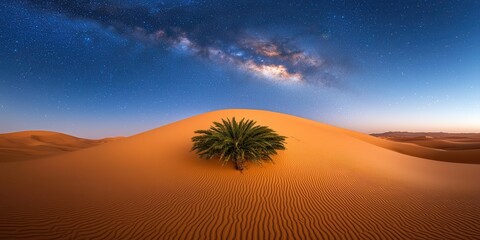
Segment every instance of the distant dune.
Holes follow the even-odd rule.
[[[435,132],[431,133],[427,132],[385,132],[387,133],[373,134],[370,135],[378,137],[385,139],[400,142],[413,143],[422,146],[435,149],[450,150],[476,150],[480,149],[480,133],[451,133]]]
[[[453,162],[476,162],[480,157],[477,149],[447,151],[391,141],[284,114],[264,111],[234,109],[205,113],[127,138],[98,146],[30,161],[13,161],[0,163],[0,239],[269,239],[478,239],[480,235],[480,164],[466,164]],[[232,116],[254,119],[288,137],[286,149],[274,158],[275,164],[249,165],[242,174],[230,166],[222,166],[215,161],[200,160],[190,149],[193,130],[208,128],[213,121]]]
[[[74,151],[99,145],[119,139],[120,138],[109,138],[97,140],[84,139],[60,133],[47,131],[23,131],[21,132],[16,132],[12,133],[0,134],[0,162],[5,161],[11,161],[26,160],[53,155],[61,153]]]

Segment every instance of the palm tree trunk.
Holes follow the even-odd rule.
[[[243,171],[245,167],[245,163],[244,159],[238,159],[235,161],[236,167],[236,169],[240,171]]]

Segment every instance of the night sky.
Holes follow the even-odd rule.
[[[131,0],[91,1],[60,0],[56,1],[0,0],[0,132],[40,129],[58,131],[82,137],[96,138],[139,133],[181,119],[208,111],[227,108],[255,108],[287,113],[367,133],[394,130],[464,132],[480,132],[480,1],[412,1],[284,1],[256,0],[252,1],[192,0],[135,1]]]

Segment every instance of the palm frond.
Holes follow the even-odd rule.
[[[252,161],[260,164],[263,161],[273,161],[271,156],[277,154],[277,150],[285,150],[285,143],[286,137],[278,134],[273,130],[265,126],[256,125],[255,121],[242,118],[239,122],[234,118],[221,119],[221,122],[213,122],[213,124],[208,130],[196,130],[195,135],[192,139],[193,144],[192,149],[202,158],[206,159],[217,158],[224,164],[229,161],[231,161],[237,164],[237,169],[242,170],[243,168],[242,164],[246,161]]]

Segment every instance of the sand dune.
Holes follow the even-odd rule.
[[[61,153],[74,151],[95,146],[116,140],[121,138],[110,138],[95,140],[79,138],[65,134],[47,131],[22,131],[24,132],[19,132],[0,134],[0,162],[5,161],[11,161],[26,160],[53,155]]]
[[[376,134],[371,134],[374,136],[389,140],[400,142],[413,143],[422,146],[435,149],[450,150],[473,150],[480,149],[480,133],[426,133],[418,132],[420,133],[402,132],[386,132],[388,133]]]
[[[5,239],[283,239],[479,239],[480,233],[480,165],[454,163],[460,155],[472,160],[480,157],[477,151],[450,151],[457,153],[448,156],[450,162],[428,160],[391,151],[413,150],[404,146],[414,146],[412,155],[432,155],[432,149],[411,144],[393,142],[284,114],[254,110],[222,110],[196,116],[118,141],[65,154],[28,161],[7,162],[0,164],[0,238]],[[193,130],[208,128],[212,121],[231,116],[251,118],[271,127],[287,137],[287,149],[274,158],[276,164],[250,165],[243,174],[228,166],[223,167],[215,162],[201,160],[190,151]]]

